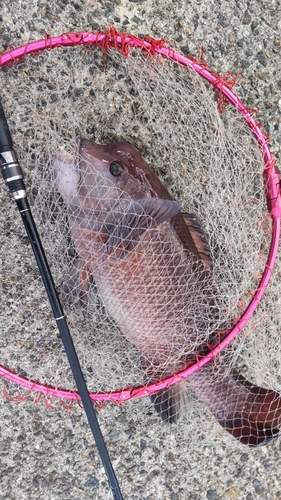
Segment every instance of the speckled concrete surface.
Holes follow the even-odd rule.
[[[43,37],[45,31],[54,35],[69,31],[105,30],[111,24],[119,30],[138,35],[151,35],[157,38],[166,37],[177,49],[197,57],[201,46],[205,50],[206,59],[212,69],[223,73],[240,71],[239,92],[247,106],[259,109],[258,119],[262,122],[271,138],[272,148],[279,162],[281,142],[281,98],[281,2],[277,0],[262,1],[256,0],[209,0],[171,1],[133,0],[101,1],[88,0],[72,1],[58,0],[49,2],[32,0],[20,2],[13,0],[6,2],[0,1],[0,53],[10,45],[16,46]],[[142,415],[142,403],[132,402],[122,407],[109,407],[98,413],[101,424],[125,499],[182,500],[254,499],[258,498],[271,500],[281,498],[281,444],[278,440],[266,448],[251,450],[225,439],[216,428],[213,432],[213,441],[200,433],[198,445],[190,447],[181,429],[175,434],[167,432],[164,427],[154,425],[152,419],[148,425]],[[22,403],[11,402],[3,397],[0,401],[0,482],[0,500],[106,499],[110,497],[106,477],[82,411],[78,408],[70,412],[57,408],[50,411],[43,402],[36,404],[30,398]],[[132,411],[140,412],[140,421],[137,428],[131,416]]]

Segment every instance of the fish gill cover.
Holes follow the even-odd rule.
[[[221,114],[214,90],[192,70],[157,56],[150,57],[133,48],[126,56],[112,48],[106,52],[106,66],[103,52],[98,47],[76,48],[42,53],[34,58],[26,58],[1,73],[2,95],[17,152],[25,172],[31,206],[55,281],[59,288],[78,354],[90,391],[96,393],[112,393],[119,389],[145,385],[172,375],[205,354],[205,348],[218,342],[242,314],[259,282],[270,241],[271,225],[265,201],[263,180],[264,160],[253,134],[237,111],[228,105]],[[81,201],[78,210],[69,207],[73,198],[77,206],[76,182],[67,197],[54,171],[54,162],[61,161],[62,168],[75,154],[75,139],[78,135],[103,145],[126,140],[137,149],[183,212],[196,215],[188,220],[202,235],[209,264],[197,267],[191,276],[188,266],[184,269],[178,242],[170,235],[163,237],[163,229],[172,216],[148,228],[146,241],[137,241],[133,250],[139,276],[128,280],[129,269],[125,254],[131,251],[129,246],[111,245],[104,241],[106,256],[113,269],[111,279],[105,279],[107,262],[99,255],[97,270],[87,278],[80,260],[81,250],[70,231],[71,219],[82,229],[77,237],[82,245],[87,245],[85,231],[104,232],[104,225],[88,227],[89,213]],[[5,187],[1,185],[1,200],[5,207],[5,217],[1,217],[1,294],[2,300],[0,353],[2,365],[29,379],[71,391],[75,390],[73,380],[25,234]],[[227,418],[227,408],[243,404],[231,391],[238,379],[245,391],[255,392],[237,373],[246,377],[251,383],[272,391],[280,390],[281,377],[279,327],[280,323],[280,288],[278,284],[281,267],[279,262],[262,303],[240,335],[206,368],[206,380],[198,380],[198,374],[180,384],[180,405],[176,404],[175,415],[184,414],[183,408],[194,400],[193,417],[202,421],[204,413],[194,394],[206,403],[218,420]],[[134,196],[124,196],[122,189],[112,194],[108,182],[96,171],[85,185],[84,199],[88,201],[92,191],[106,208],[119,205],[119,218],[107,218],[107,226],[116,224],[136,211],[127,212]],[[225,402],[219,401],[215,409],[210,401],[211,387],[220,385],[222,377],[231,377],[231,384],[223,392]],[[24,399],[30,392],[14,384],[3,383],[3,392],[12,399]],[[149,399],[145,398],[144,410],[134,406],[136,418],[152,415]],[[270,413],[271,400],[267,400],[268,412],[273,422],[273,435],[280,418]],[[153,397],[156,409],[165,412],[165,402]],[[114,272],[123,266],[123,278],[117,283]],[[72,171],[77,173],[80,156],[76,154]],[[146,348],[153,334],[157,340]],[[91,206],[91,214],[103,209]],[[84,276],[84,284],[74,275],[78,275]],[[271,391],[273,400],[277,401],[278,395]]]

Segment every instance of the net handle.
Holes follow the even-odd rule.
[[[280,191],[280,176],[275,166],[275,162],[267,144],[268,139],[250,112],[231,89],[221,76],[208,70],[205,63],[199,62],[193,58],[182,55],[178,51],[166,46],[168,42],[164,39],[158,40],[148,37],[142,39],[135,36],[119,33],[113,28],[109,28],[107,32],[101,33],[86,32],[66,33],[56,37],[45,35],[44,39],[32,42],[17,48],[13,48],[0,56],[0,66],[11,65],[16,61],[24,59],[28,54],[37,55],[43,51],[61,47],[80,46],[98,46],[105,51],[111,47],[127,55],[131,46],[145,51],[149,54],[157,54],[175,61],[184,66],[192,68],[197,73],[206,80],[216,89],[237,109],[253,132],[263,153],[265,164],[264,177],[266,196],[269,214],[272,220],[272,234],[269,252],[261,280],[246,309],[234,326],[222,341],[206,355],[196,362],[179,373],[155,383],[145,386],[123,389],[119,391],[98,393],[90,393],[91,400],[100,401],[109,400],[115,402],[120,402],[152,394],[184,379],[195,372],[216,357],[241,331],[256,309],[267,287],[272,274],[277,255],[280,237],[281,198]],[[21,385],[30,390],[36,391],[49,396],[73,400],[80,400],[78,392],[60,389],[31,380],[17,374],[6,367],[0,365],[0,375],[13,382]]]
[[[12,139],[1,101],[0,102],[0,167],[3,178],[15,201],[20,214],[29,239],[40,274],[43,281],[64,347],[83,405],[94,439],[108,479],[109,485],[115,500],[123,500],[121,492],[106,446],[97,418],[95,410],[89,394],[68,326],[55,286],[30,208],[23,178],[23,172],[19,163],[13,147]]]

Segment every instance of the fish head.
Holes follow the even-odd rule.
[[[78,203],[88,210],[99,211],[107,211],[120,202],[153,197],[160,198],[170,198],[169,194],[134,146],[126,142],[115,142],[104,145],[98,144],[93,141],[77,137],[75,144],[75,153],[71,155],[60,149],[54,160],[53,167],[56,185],[66,203]]]
[[[72,156],[61,149],[56,156],[53,165],[55,183],[67,206],[68,217],[71,227],[77,226],[98,233],[108,234],[107,247],[108,252],[113,251],[115,247],[133,248],[132,237],[136,241],[146,229],[169,220],[179,212],[180,208],[177,202],[172,201],[169,193],[138,152],[131,144],[124,142],[117,142],[103,145],[78,137],[76,141],[75,151]]]
[[[79,138],[79,156],[80,160],[79,167],[80,171],[83,172],[83,181],[84,187],[94,186],[98,178],[103,180],[103,182],[99,182],[94,192],[91,191],[91,195],[101,198],[102,194],[100,190],[101,186],[107,187],[110,191],[110,194],[113,199],[132,200],[155,197],[162,197],[163,191],[163,186],[134,146],[126,142],[115,142],[104,145],[98,144],[90,140]],[[169,197],[168,193],[165,197]]]

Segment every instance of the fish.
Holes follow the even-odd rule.
[[[68,274],[66,288],[68,293],[77,293],[81,304],[86,303],[91,283],[95,283],[100,301],[128,342],[137,349],[145,383],[164,379],[180,371],[199,356],[206,354],[208,345],[218,341],[220,319],[214,279],[212,254],[203,230],[195,215],[183,212],[180,206],[134,146],[126,142],[114,142],[103,145],[79,136],[76,140],[73,155],[61,148],[54,157],[53,166],[55,184],[66,206],[69,230],[78,257]],[[173,424],[182,416],[186,402],[186,388],[195,392],[206,405],[222,427],[243,444],[250,446],[258,446],[266,444],[279,435],[281,420],[281,397],[277,392],[257,386],[249,382],[236,371],[221,363],[210,362],[183,381],[173,384],[150,395],[156,411],[164,421]]]

